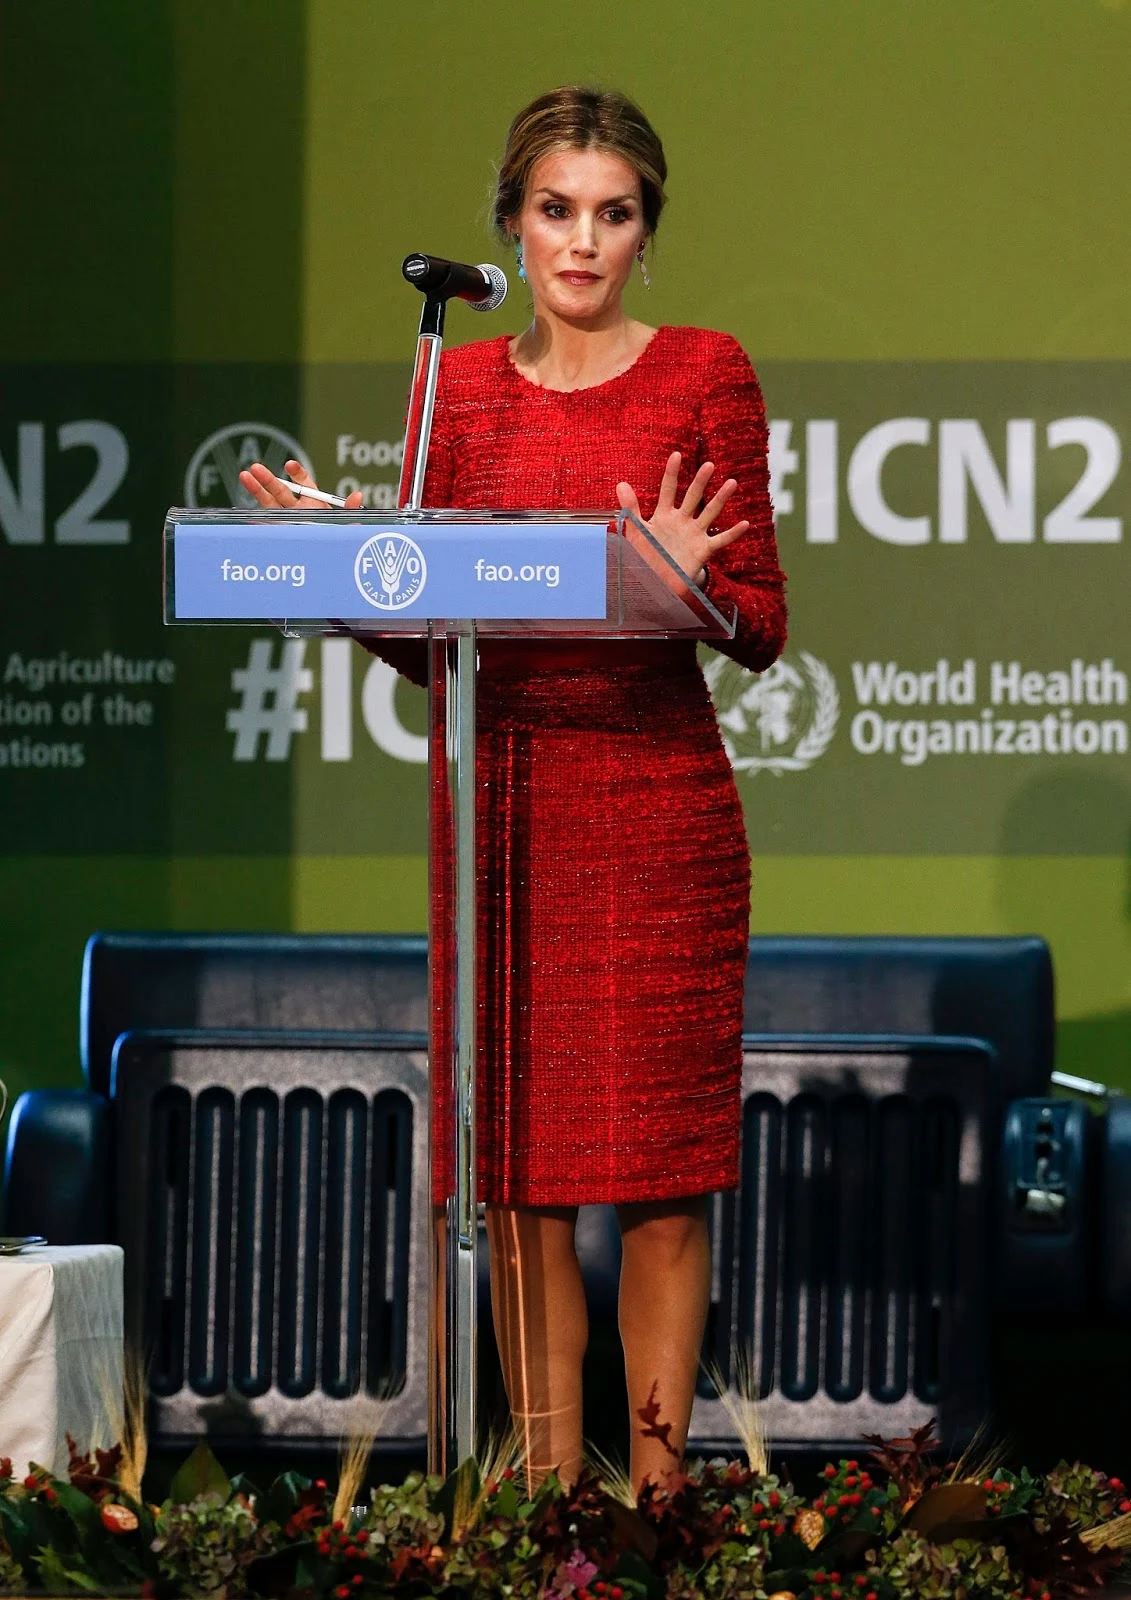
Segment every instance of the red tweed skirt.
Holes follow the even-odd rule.
[[[738,1179],[742,1016],[750,883],[749,857],[740,802],[704,681],[690,645],[610,645],[588,650],[573,667],[486,647],[480,673],[478,715],[479,1032],[477,1132],[479,1198],[501,1205],[548,1206],[665,1199],[733,1187]],[[450,970],[444,806],[434,803],[433,946],[442,977]],[[433,1188],[438,1202],[452,1189],[450,1086],[442,1070],[434,1074]],[[449,1058],[443,1028],[439,1060]]]

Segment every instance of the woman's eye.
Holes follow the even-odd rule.
[[[611,207],[607,213],[609,221],[613,223],[621,223],[630,219],[631,213],[624,207]]]
[[[564,217],[568,214],[567,209],[563,204],[559,203],[549,202],[543,208],[544,214],[553,218],[560,218]]]

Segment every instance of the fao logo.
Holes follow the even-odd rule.
[[[185,477],[185,503],[187,507],[253,509],[259,504],[239,481],[239,472],[260,460],[276,476],[280,475],[287,460],[296,458],[313,478],[313,465],[299,443],[284,431],[266,423],[244,422],[222,428],[207,438],[194,453]]]
[[[355,559],[354,576],[360,592],[371,605],[386,611],[398,611],[409,605],[422,591],[428,575],[424,554],[415,541],[399,531],[389,530],[375,535],[362,546]]]
[[[805,770],[827,750],[835,733],[840,709],[836,680],[826,664],[806,651],[799,651],[796,665],[784,656],[763,674],[754,675],[722,655],[716,655],[705,664],[705,674],[716,708],[724,745],[736,772],[770,771],[776,773]]]

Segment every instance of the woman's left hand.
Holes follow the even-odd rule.
[[[737,480],[729,477],[705,505],[701,504],[715,470],[713,462],[704,462],[691,481],[680,505],[674,504],[682,458],[680,452],[673,452],[668,459],[662,479],[655,514],[648,520],[642,516],[636,491],[626,482],[617,483],[617,495],[620,506],[642,521],[680,568],[697,585],[702,585],[711,556],[740,537],[751,526],[748,520],[740,521],[724,531],[712,534],[709,530],[738,488]]]

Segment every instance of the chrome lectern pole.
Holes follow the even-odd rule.
[[[477,1218],[476,1183],[476,1060],[478,991],[477,978],[477,907],[475,809],[476,740],[475,707],[477,639],[475,621],[467,621],[446,642],[448,737],[448,789],[452,806],[453,864],[449,882],[454,901],[454,958],[452,1054],[454,1162],[454,1192],[448,1198],[446,1240],[447,1361],[446,1366],[447,1411],[446,1465],[449,1471],[473,1453],[476,1444]]]
[[[430,761],[443,765],[441,796],[435,769],[430,769],[430,802],[437,811],[432,824],[432,906],[443,905],[443,926],[431,925],[430,980],[432,1007],[430,1074],[446,1077],[452,1116],[453,1182],[447,1197],[432,1255],[429,1316],[429,1469],[446,1474],[473,1453],[476,1441],[476,1363],[477,1220],[475,1141],[477,1003],[475,795],[475,709],[477,642],[474,620],[435,625],[430,631],[429,651],[433,704]],[[408,512],[421,509],[443,334],[445,302],[426,298],[422,313],[407,417],[406,442],[397,504]],[[434,707],[437,694],[443,695],[443,727]],[[437,1006],[446,1015],[448,1026],[437,1029]],[[441,958],[440,943],[453,956],[449,967]]]

